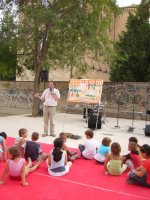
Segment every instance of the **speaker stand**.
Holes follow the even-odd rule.
[[[120,108],[119,101],[118,101],[117,114],[117,125],[113,127],[117,128],[120,128],[119,123],[119,110]]]
[[[134,90],[133,103],[133,108],[132,115],[133,113],[132,118],[132,126],[129,126],[128,130],[126,131],[130,132],[134,132],[135,127],[133,127],[134,123],[135,113],[135,92]]]

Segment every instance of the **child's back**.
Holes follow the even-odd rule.
[[[0,135],[0,160],[6,160],[7,154],[7,149],[6,142],[7,134],[5,132],[1,132]]]
[[[34,161],[38,159],[40,153],[42,153],[42,148],[41,150],[40,144],[37,143],[36,141],[37,141],[39,137],[39,133],[35,132],[33,132],[32,135],[32,141],[26,141],[26,143],[24,145],[25,153],[25,157],[26,159],[31,158],[32,161]]]
[[[111,149],[111,154],[107,156],[105,163],[105,168],[106,172],[107,172],[111,175],[120,175],[127,169],[127,165],[123,164],[122,161],[120,154],[121,150],[120,144],[116,142],[114,142],[113,144],[112,142]]]
[[[19,147],[24,144],[26,140],[24,139],[27,138],[28,134],[28,133],[27,129],[23,128],[22,127],[19,131],[19,136],[20,137],[16,138],[14,145],[18,146]]]
[[[86,132],[85,130],[85,135],[86,139],[83,145],[80,144],[79,146],[79,150],[80,150],[82,156],[87,159],[93,159],[96,153],[97,147],[97,141],[93,139],[94,133],[92,130],[87,130]]]
[[[38,159],[39,155],[42,151],[40,147],[40,144],[36,143],[38,142],[32,141],[28,141],[26,142],[25,151],[25,157],[26,159],[31,158],[32,161],[34,161]]]
[[[102,141],[102,143],[98,149],[97,153],[94,158],[95,158],[98,163],[103,164],[107,155],[108,153],[109,155],[110,150],[110,146],[109,148],[111,141],[111,139],[107,137],[104,137]]]
[[[114,156],[110,155],[110,162],[108,168],[108,170],[109,174],[114,175],[121,175],[122,173],[122,161],[120,157],[116,157],[116,159]]]
[[[49,157],[48,158],[48,171],[50,175],[56,176],[60,176],[64,175],[69,172],[69,169],[72,164],[71,162],[67,162],[67,156],[66,151],[62,150],[63,144],[63,143],[62,139],[58,138],[57,137],[54,141],[54,148],[50,153]]]
[[[90,159],[94,158],[94,156],[96,153],[97,144],[96,139],[95,141],[92,137],[91,139],[86,139],[86,141],[84,143],[85,149],[82,153],[84,157]]]
[[[19,131],[19,137],[17,138],[16,139],[14,143],[14,145],[18,147],[20,151],[21,155],[21,157],[24,157],[24,152],[23,145],[25,144],[27,136],[28,136],[28,132],[27,129],[23,128],[22,127]]]

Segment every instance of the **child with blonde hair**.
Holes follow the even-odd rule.
[[[18,147],[17,146],[13,146],[9,148],[8,147],[8,152],[10,159],[9,158],[6,162],[6,165],[3,172],[2,177],[0,181],[0,185],[4,184],[7,174],[9,173],[10,178],[13,180],[21,180],[23,186],[27,186],[29,184],[26,181],[26,176],[30,173],[34,171],[38,168],[39,165],[32,166],[32,162],[30,158],[29,161],[29,162],[26,166],[26,162],[24,158],[20,158],[20,151]]]
[[[104,164],[105,170],[105,174],[116,175],[120,175],[127,169],[127,165],[125,164],[123,164],[122,159],[120,155],[121,151],[121,147],[119,143],[115,142],[114,141],[111,145],[111,153],[108,155],[107,156]]]
[[[108,137],[104,137],[102,141],[102,143],[98,149],[97,154],[93,157],[96,159],[97,163],[102,164],[104,164],[104,162],[106,158],[106,157],[110,152],[110,147],[111,139]]]
[[[17,137],[14,144],[18,146],[20,146],[26,142],[25,138],[26,139],[28,135],[28,130],[24,128],[20,128],[22,129],[19,129],[18,133],[19,135],[18,139]]]
[[[67,159],[68,161],[72,161],[72,162],[76,159],[81,157],[77,154],[78,152],[77,151],[73,151],[69,150],[66,144],[67,138],[67,133],[63,132],[62,131],[59,135],[59,138],[62,139],[64,143],[63,144],[63,148],[62,149],[66,151],[67,155]]]
[[[28,130],[24,128],[20,128],[22,129],[19,129],[18,133],[19,135],[18,139],[17,137],[14,143],[14,145],[18,146],[18,147],[20,150],[21,156],[24,156],[24,150],[23,146],[26,141],[26,139],[28,135]]]

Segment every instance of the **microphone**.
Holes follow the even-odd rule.
[[[51,87],[50,90],[51,95],[54,95],[55,94],[53,89]]]

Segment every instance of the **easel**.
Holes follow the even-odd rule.
[[[97,113],[96,124],[96,130],[97,128],[97,127],[99,116],[100,111],[99,106],[100,106],[101,96],[102,90],[103,80],[99,80],[81,79],[71,79],[70,81],[67,102],[72,102],[77,103],[77,102],[86,104],[85,105],[83,111],[83,116],[86,120],[87,123],[89,119],[89,114],[90,114],[89,110],[88,105],[91,104],[93,105],[98,104],[98,108],[96,115]]]

